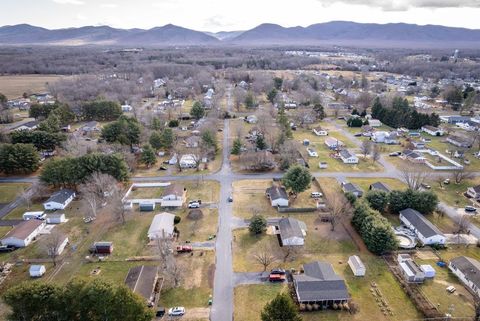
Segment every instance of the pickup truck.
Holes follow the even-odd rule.
[[[181,246],[177,246],[176,249],[177,253],[185,253],[192,252],[193,250],[192,246],[187,246],[183,245]]]
[[[280,274],[270,273],[269,277],[269,281],[272,282],[284,282],[286,279],[286,275],[284,274]]]

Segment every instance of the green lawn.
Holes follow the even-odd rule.
[[[282,284],[268,284],[264,285],[245,285],[239,286],[234,289],[234,321],[251,321],[260,320],[260,315],[264,305],[270,301],[279,293],[283,291],[287,291],[286,285]]]
[[[0,204],[3,203],[9,203],[13,201],[22,191],[30,186],[30,184],[26,183],[3,183],[5,184],[0,184]]]

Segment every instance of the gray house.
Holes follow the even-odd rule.
[[[305,237],[307,228],[304,222],[298,220],[294,218],[289,217],[287,218],[283,218],[279,220],[277,228],[279,233],[278,234],[281,240],[282,246],[303,246],[305,241]]]
[[[343,182],[342,185],[342,191],[345,193],[351,193],[357,197],[362,197],[363,195],[363,191],[360,187],[355,184],[347,182]]]
[[[369,186],[369,190],[379,190],[383,191],[387,193],[390,193],[391,191],[390,187],[386,184],[381,182],[375,182]]]
[[[349,301],[350,297],[344,280],[335,273],[331,264],[326,262],[315,261],[314,262],[303,265],[304,273],[299,275],[293,275],[293,282],[298,302],[302,304],[319,304],[323,307],[331,307],[335,304],[344,303]]]

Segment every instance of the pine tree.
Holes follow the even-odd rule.
[[[261,321],[302,321],[302,319],[299,315],[296,307],[290,296],[286,293],[277,294],[277,295],[274,299],[265,305],[263,310],[261,313]]]
[[[263,136],[264,135],[258,135],[256,139],[256,148],[260,150],[265,150],[267,147],[267,145]]]
[[[240,155],[241,151],[242,144],[240,139],[238,138],[236,138],[233,143],[231,153],[233,155]]]
[[[141,163],[145,164],[148,167],[155,164],[156,162],[156,157],[155,152],[151,145],[148,144],[144,146],[140,158]]]

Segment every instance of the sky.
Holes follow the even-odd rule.
[[[0,0],[0,25],[11,25],[25,23],[50,29],[54,29],[92,25],[107,25],[117,28],[141,28],[146,29],[171,23],[184,27],[204,31],[222,31],[245,30],[252,28],[262,23],[275,23],[286,27],[297,26],[307,26],[311,24],[338,20],[377,23],[404,22],[423,25],[430,24],[480,29],[480,0],[309,0],[140,0]]]

